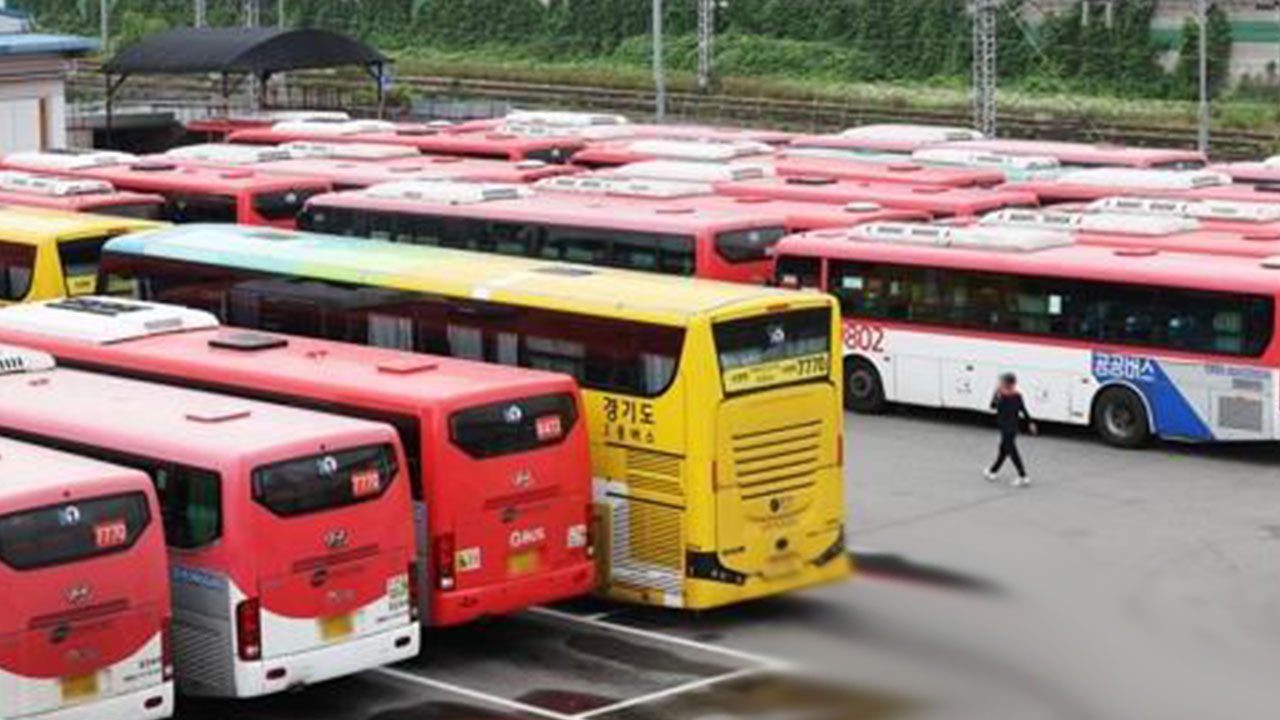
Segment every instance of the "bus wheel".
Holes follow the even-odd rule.
[[[845,402],[846,408],[855,412],[867,414],[883,413],[887,405],[882,381],[878,370],[867,360],[855,357],[848,360],[845,381]]]
[[[1145,405],[1136,393],[1128,389],[1116,387],[1105,390],[1099,397],[1095,404],[1093,419],[1094,429],[1108,445],[1124,448],[1136,448],[1146,444],[1151,439],[1151,432]]]

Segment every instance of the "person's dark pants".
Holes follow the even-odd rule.
[[[1018,473],[1019,477],[1026,477],[1026,471],[1016,443],[1017,432],[1001,432],[1000,441],[997,459],[990,469],[991,474],[998,473],[1003,465],[1006,459],[1011,460]]]

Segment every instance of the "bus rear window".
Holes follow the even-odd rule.
[[[0,242],[0,300],[18,301],[26,297],[31,289],[37,248],[31,246]]]
[[[723,322],[715,325],[713,331],[721,370],[727,392],[737,392],[825,376],[829,370],[831,345],[831,313],[823,307]]]
[[[160,204],[152,202],[150,203],[134,203],[105,205],[92,207],[88,211],[104,215],[147,220],[157,220],[161,218],[162,210]]]
[[[722,233],[716,236],[715,242],[716,252],[729,263],[741,263],[761,261],[768,259],[771,250],[786,233],[784,228],[778,227],[756,228]]]
[[[149,525],[151,520],[147,499],[143,493],[135,492],[43,507],[0,516],[0,562],[16,570],[25,571],[69,563],[127,550],[135,544]]]
[[[279,192],[259,193],[253,196],[253,207],[256,213],[264,219],[271,220],[289,219],[297,216],[308,199],[323,192],[319,189],[307,189],[299,188]]]
[[[383,444],[303,457],[273,464],[256,469],[253,474],[253,499],[276,515],[286,517],[304,515],[348,506],[372,500],[384,495],[393,482],[398,469],[392,445]]]
[[[97,238],[63,241],[58,244],[58,251],[62,267],[67,293],[71,296],[89,294],[94,291],[96,283],[102,248],[108,238],[101,237]]]
[[[557,444],[567,437],[577,420],[577,409],[572,395],[561,393],[494,403],[456,412],[450,418],[451,442],[472,457],[482,459],[528,451]]]
[[[176,194],[170,196],[165,219],[178,223],[194,223],[198,222],[215,223],[236,223],[236,200],[230,196],[207,194]]]

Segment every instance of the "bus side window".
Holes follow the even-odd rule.
[[[214,542],[222,535],[222,509],[220,479],[216,473],[190,468],[169,465],[151,469],[163,515],[166,542],[169,547],[189,550],[202,548]]]
[[[4,242],[0,242],[0,300],[19,301],[27,296],[32,286],[36,256],[36,247]]]

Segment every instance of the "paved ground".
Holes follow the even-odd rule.
[[[184,720],[481,720],[511,718],[538,720],[819,720],[877,720],[881,718],[1070,719],[1274,718],[1280,715],[1280,584],[1276,583],[1280,537],[1280,446],[1197,448],[1161,445],[1143,452],[1110,451],[1082,432],[1054,428],[1024,445],[1036,485],[1023,491],[984,482],[979,471],[994,450],[994,435],[983,418],[903,410],[880,418],[849,417],[847,429],[851,536],[868,570],[862,581],[698,616],[588,602],[442,633],[422,659],[283,697],[246,703],[187,702],[179,716]]]

